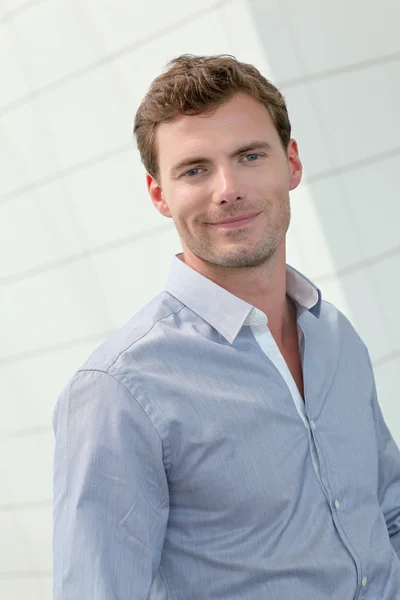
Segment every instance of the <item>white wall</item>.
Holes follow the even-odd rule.
[[[289,261],[301,266],[320,286],[325,297],[346,313],[368,345],[375,369],[380,401],[387,421],[396,439],[400,444],[400,400],[395,377],[400,365],[400,318],[398,309],[400,262],[399,206],[397,186],[400,169],[400,120],[398,114],[400,99],[400,43],[398,32],[400,5],[392,0],[375,1],[367,4],[362,0],[326,2],[321,0],[277,1],[250,0],[249,7],[275,81],[285,94],[307,173],[305,184],[292,194],[293,226],[291,231]]]
[[[182,0],[143,2],[100,0],[2,0],[0,7],[0,277],[0,587],[0,598],[49,600],[51,596],[52,469],[53,450],[52,413],[60,389],[91,350],[163,288],[172,255],[181,249],[172,223],[159,215],[146,196],[143,170],[132,140],[133,116],[149,84],[169,59],[183,52],[198,54],[230,53],[255,65],[284,90],[306,170],[306,180],[292,196],[293,220],[288,242],[289,262],[304,271],[320,285],[325,296],[349,316],[369,346],[373,358],[382,407],[396,439],[400,442],[400,412],[394,374],[400,366],[400,320],[397,309],[400,240],[397,231],[400,213],[395,184],[400,165],[398,106],[400,102],[400,40],[398,33],[400,6],[392,0],[376,0],[366,5],[360,0],[327,2],[319,0],[252,0],[202,1],[201,8]]]

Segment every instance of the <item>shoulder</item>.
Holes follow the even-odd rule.
[[[324,299],[321,300],[320,315],[320,319],[324,322],[330,323],[333,326],[338,326],[342,328],[347,332],[352,334],[358,336],[355,328],[348,317],[339,309],[335,305],[328,301]]]
[[[369,363],[369,355],[367,347],[365,343],[348,316],[347,316],[333,304],[327,300],[322,300],[320,313],[319,317],[322,327],[326,329],[327,334],[332,335],[332,341],[336,341],[340,347],[346,346],[347,350],[356,352],[366,357]]]
[[[124,324],[115,331],[97,347],[91,353],[72,375],[65,387],[78,378],[83,372],[97,374],[100,379],[113,379],[127,386],[127,381],[135,381],[135,376],[139,377],[152,351],[157,354],[159,347],[163,342],[165,329],[173,325],[174,317],[182,309],[183,304],[164,290],[144,306]]]
[[[160,330],[173,319],[175,314],[180,311],[183,304],[166,292],[162,292],[143,307],[123,325],[119,328],[91,353],[82,365],[80,369],[91,370],[91,369],[104,371],[115,376],[124,362],[124,356],[129,355],[131,367],[134,368],[135,362],[135,357],[140,358],[142,348],[150,344],[154,347],[160,338]]]
[[[53,425],[59,432],[61,423],[66,423],[72,413],[89,414],[83,419],[88,423],[120,418],[116,416],[124,413],[125,417],[129,414],[138,421],[145,414],[160,436],[164,436],[163,417],[153,402],[148,399],[146,392],[147,374],[157,372],[155,366],[162,355],[166,329],[173,327],[175,316],[183,307],[182,303],[166,292],[162,292],[148,303],[93,351],[66,383],[60,393],[53,412]]]

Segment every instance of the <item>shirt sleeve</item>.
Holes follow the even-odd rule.
[[[78,372],[63,391],[55,408],[53,422],[55,436],[54,481],[53,576],[54,593],[53,600],[79,600],[92,598],[98,600],[146,600],[159,567],[169,510],[168,484],[164,466],[162,441],[152,421],[127,388],[110,375],[101,371],[88,370]]]
[[[378,497],[385,519],[390,538],[391,544],[400,560],[400,452],[386,424],[378,401],[375,384],[372,403],[379,456],[379,480]]]

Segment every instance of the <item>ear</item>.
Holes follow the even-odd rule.
[[[302,177],[302,164],[299,155],[297,143],[294,139],[291,139],[289,143],[287,153],[289,165],[290,184],[289,189],[293,190],[298,187],[301,181]]]
[[[157,210],[165,217],[172,218],[172,216],[166,203],[164,197],[164,195],[160,186],[154,177],[148,173],[146,173],[146,181],[148,192],[153,203]]]

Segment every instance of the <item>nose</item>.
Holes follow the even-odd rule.
[[[216,177],[216,196],[218,203],[224,202],[227,203],[233,203],[244,198],[244,190],[238,175],[232,166],[223,166],[218,171]]]

